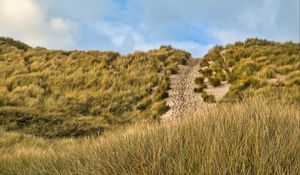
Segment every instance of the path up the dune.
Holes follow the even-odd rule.
[[[203,102],[202,97],[201,99],[201,94],[194,92],[195,83],[194,82],[195,78],[200,75],[198,72],[199,68],[198,59],[192,59],[188,61],[187,65],[180,65],[179,70],[177,74],[171,76],[171,88],[169,91],[169,97],[167,100],[167,104],[169,105],[170,109],[168,112],[161,116],[161,120],[164,122],[180,118],[184,115],[185,116],[195,116],[207,108],[208,104]]]

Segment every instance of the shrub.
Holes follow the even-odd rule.
[[[227,61],[227,66],[229,67],[233,67],[235,65],[235,61],[232,59],[231,59]]]
[[[216,102],[215,97],[214,95],[208,94],[206,93],[208,92],[203,91],[201,96],[202,96],[203,101],[209,103],[215,103]]]
[[[215,87],[218,87],[221,83],[221,82],[220,78],[216,77],[210,77],[209,80],[210,84]]]
[[[154,101],[159,101],[169,97],[167,90],[162,89],[158,88],[154,93],[154,99],[153,97]]]
[[[206,87],[207,89],[207,86],[205,85],[198,85],[195,89],[194,87],[194,92],[197,93],[202,93],[203,92]]]
[[[200,85],[204,84],[204,77],[197,77],[195,80],[195,84]]]
[[[213,70],[210,68],[205,68],[207,69],[203,69],[202,72],[205,77],[209,77],[212,76]]]
[[[170,108],[166,103],[166,101],[162,101],[154,103],[150,110],[151,114],[154,119],[159,119],[159,115],[160,116],[169,110]]]
[[[250,76],[254,74],[255,72],[259,70],[259,68],[258,64],[253,61],[252,61],[248,60],[250,61],[246,61],[240,64],[238,68],[238,72],[236,72],[236,73],[241,75],[244,74],[248,76]]]
[[[166,71],[170,73],[171,74],[176,74],[178,69],[178,63],[172,63],[174,64],[170,64],[170,65],[166,67]]]
[[[144,99],[140,102],[137,104],[136,108],[139,110],[143,111],[144,110],[152,104],[152,100],[147,98],[145,99]]]
[[[218,72],[216,76],[220,78],[222,81],[226,81],[227,78],[224,72],[223,71],[219,71],[221,72]]]
[[[209,65],[208,61],[206,59],[202,59],[200,62],[200,67],[208,67]]]
[[[169,64],[174,63],[178,63],[184,65],[188,64],[187,63],[187,59],[183,56],[177,55],[173,55],[169,57],[168,56],[166,63]]]
[[[262,85],[261,81],[255,78],[250,77],[252,78],[243,79],[238,82],[236,87],[240,90],[244,90],[250,87],[257,88],[261,86]]]
[[[273,66],[269,66],[264,68],[259,72],[258,76],[259,74],[259,77],[263,78],[272,79],[270,78],[275,78],[276,76],[276,68]]]

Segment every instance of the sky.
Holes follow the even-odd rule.
[[[290,41],[299,42],[300,28],[299,0],[84,0],[0,0],[0,36],[10,37],[24,42],[34,47],[39,46],[51,49],[78,50],[108,50],[117,51],[124,54],[138,50],[146,50],[158,48],[162,45],[171,45],[176,48],[187,50],[195,57],[200,57],[216,44],[223,45],[255,37],[265,39],[279,41]]]

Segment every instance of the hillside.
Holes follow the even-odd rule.
[[[26,133],[48,137],[79,136],[94,134],[100,134],[104,131],[112,129],[116,126],[140,120],[155,119],[168,109],[165,103],[169,86],[169,76],[177,71],[178,65],[186,63],[190,57],[189,53],[166,46],[159,49],[146,52],[137,52],[124,56],[114,52],[86,51],[70,51],[48,50],[44,48],[31,48],[25,44],[6,38],[0,38],[0,124],[8,130],[17,130]]]
[[[244,42],[237,42],[234,44],[230,44],[224,47],[220,46],[217,46],[211,49],[207,55],[201,60],[200,65],[199,75],[196,80],[198,87],[194,90],[200,92],[207,102],[214,102],[214,94],[207,92],[212,92],[219,87],[221,88],[228,85],[230,86],[229,91],[225,93],[225,97],[219,100],[226,102],[232,102],[240,100],[246,96],[250,96],[262,94],[273,100],[282,100],[294,104],[300,104],[300,44],[291,42],[281,43],[257,39],[249,39]]]
[[[250,39],[225,46],[215,46],[201,59],[195,59],[187,52],[167,46],[145,52],[139,51],[126,55],[108,51],[72,51],[50,50],[43,48],[33,48],[21,42],[6,38],[0,38],[0,174],[8,175],[57,174],[69,175],[78,174],[133,174],[165,175],[172,174],[267,174],[300,174],[300,115],[299,111],[300,97],[300,43],[281,43],[256,39]]]

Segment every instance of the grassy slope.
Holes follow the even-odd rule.
[[[225,104],[219,105],[213,110],[196,118],[183,120],[179,122],[170,123],[162,125],[154,124],[138,124],[130,128],[119,130],[113,133],[109,133],[100,138],[92,138],[53,140],[43,139],[16,133],[7,133],[0,129],[0,174],[7,174],[126,174],[245,174],[300,174],[300,118],[299,110],[276,101],[270,102],[258,97],[253,99],[248,99],[229,107]]]
[[[256,39],[249,39],[244,42],[238,42],[234,44],[230,44],[224,47],[218,46],[214,47],[204,58],[201,63],[202,68],[200,71],[201,77],[208,78],[210,83],[218,87],[218,81],[220,80],[227,81],[232,84],[230,90],[224,98],[223,101],[234,101],[242,99],[247,94],[264,94],[272,99],[283,100],[296,104],[300,104],[300,43],[280,43]],[[202,82],[198,80],[199,88],[204,87]],[[203,67],[207,67],[207,69],[203,69]]]
[[[9,130],[18,130],[23,132],[46,137],[79,136],[97,134],[120,125],[138,120],[155,118],[165,111],[167,107],[164,100],[167,96],[167,91],[169,87],[169,75],[177,70],[178,64],[184,64],[191,54],[165,46],[148,52],[137,52],[125,56],[112,52],[86,51],[67,51],[49,50],[42,48],[31,48],[25,44],[10,39],[0,38],[0,124]]]
[[[284,100],[274,100],[270,101],[263,96],[243,100],[234,104],[222,103],[196,118],[187,118],[176,122],[163,124],[143,122],[137,122],[130,127],[118,127],[111,132],[107,132],[100,136],[73,138],[56,138],[38,137],[27,133],[51,137],[63,134],[72,135],[78,132],[81,136],[86,130],[94,132],[93,127],[120,125],[127,121],[128,117],[133,121],[142,118],[155,118],[165,107],[164,103],[165,93],[168,86],[168,76],[176,71],[177,64],[185,59],[175,60],[179,58],[185,58],[189,56],[183,52],[166,47],[146,53],[139,52],[126,56],[120,56],[116,53],[106,52],[78,52],[51,51],[40,48],[33,49],[17,42],[4,42],[0,38],[0,63],[1,67],[0,74],[0,102],[1,106],[0,115],[0,174],[145,174],[300,174],[300,119],[299,106],[291,105]],[[233,63],[233,71],[224,77],[235,85],[246,78],[254,78],[266,81],[274,78],[265,78],[264,74],[259,72],[271,63],[286,74],[280,86],[270,84],[256,88],[252,86],[245,88],[246,92],[257,91],[266,87],[277,89],[273,92],[278,97],[287,97],[276,88],[283,88],[292,99],[287,101],[294,103],[297,98],[297,66],[299,66],[297,45],[291,43],[275,45],[271,47],[263,45],[254,48],[253,40],[249,40],[248,45],[242,42],[227,46],[226,53],[222,53],[221,58],[233,58],[232,54],[242,59]],[[274,55],[273,50],[277,48],[280,56],[281,50],[290,50],[288,58],[280,59],[275,55],[273,59],[259,58],[267,63],[261,63],[255,59],[260,66],[252,75],[239,74],[236,70],[243,60],[251,61],[253,57],[244,59],[246,53],[251,54],[255,48],[261,57]],[[147,87],[147,83],[156,85],[151,87],[151,93],[136,101],[129,104],[129,112],[118,114],[110,107],[115,106],[122,106],[137,94],[142,94]],[[99,99],[86,106],[85,99],[94,95],[102,97],[100,93],[109,94],[106,98],[101,98],[101,104],[106,103],[113,106],[102,106],[100,109],[108,113],[91,113],[93,107],[99,107]],[[44,100],[48,98],[54,98],[53,103],[34,103],[35,98]],[[32,90],[31,84],[43,89],[42,93]],[[231,66],[226,62],[220,69],[228,70]],[[92,81],[91,86],[87,86],[86,82],[90,82],[94,78],[98,78],[96,83]],[[119,72],[131,74],[119,76],[114,75]],[[220,48],[216,47],[216,55],[221,54]],[[47,78],[38,77],[49,72]],[[233,75],[243,75],[235,80]],[[237,93],[229,99],[237,99]],[[246,48],[251,48],[249,52],[244,52]],[[240,52],[227,52],[232,49]],[[108,82],[110,86],[103,89]],[[117,55],[113,60],[111,55]],[[281,73],[276,70],[276,76]],[[83,102],[78,104],[74,105],[74,102]],[[261,50],[265,47],[267,52]],[[51,87],[49,92],[46,87]],[[93,64],[91,60],[97,60]],[[35,71],[41,74],[35,75]],[[92,79],[88,79],[91,73]],[[88,89],[91,93],[83,90]],[[50,95],[43,95],[50,92]]]

